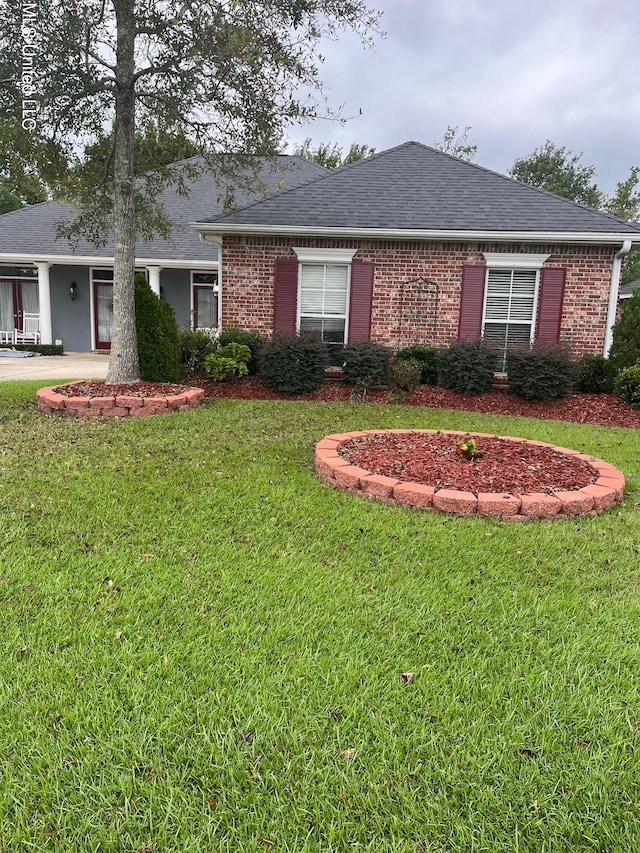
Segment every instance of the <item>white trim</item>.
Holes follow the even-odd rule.
[[[319,266],[338,265],[346,267],[347,273],[347,284],[345,300],[345,315],[326,315],[304,314],[305,317],[316,319],[344,319],[344,346],[348,341],[350,316],[351,288],[351,277],[352,271],[351,260],[357,251],[328,249],[326,250],[310,250],[310,254],[316,255],[313,260],[303,260],[298,256],[298,281],[296,299],[296,332],[300,335],[302,314],[301,310],[302,268],[303,263],[310,264],[314,263]],[[342,252],[344,259],[340,262],[336,258],[336,252]],[[308,250],[300,250],[303,254]],[[297,255],[299,250],[295,249]]]
[[[619,250],[614,256],[612,267],[611,279],[607,312],[604,347],[603,353],[605,358],[608,357],[613,340],[613,327],[616,320],[618,305],[618,296],[619,292],[623,258],[628,254],[631,249],[631,241],[627,239],[623,243]]]
[[[92,256],[27,254],[18,254],[0,253],[0,265],[35,265],[39,263],[47,263],[51,265],[107,267],[114,267],[114,256]],[[184,260],[135,257],[135,267],[159,266],[163,268],[182,269],[210,270],[219,266],[219,260]]]
[[[619,244],[625,240],[630,240],[633,244],[640,245],[640,232],[633,234],[626,233],[529,231],[485,231],[459,230],[367,228],[298,226],[283,226],[192,222],[188,224],[200,232],[205,242],[209,242],[210,236],[219,239],[224,235],[263,236],[296,236],[356,238],[394,240],[413,240],[470,242],[481,241],[499,243],[537,243],[602,245]]]
[[[357,249],[314,248],[307,248],[293,247],[293,250],[297,256],[299,263],[339,264],[349,265],[357,252]]]
[[[544,254],[499,253],[483,252],[487,268],[500,269],[508,269],[512,270],[517,269],[540,270],[549,257],[549,254]]]

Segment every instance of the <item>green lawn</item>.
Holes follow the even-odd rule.
[[[0,667],[0,850],[201,853],[205,851],[410,851],[417,853],[496,851],[593,851],[629,853],[640,849],[640,458],[636,431],[455,412],[386,406],[288,402],[206,401],[200,410],[140,420],[74,420],[35,412],[35,383],[0,384],[0,601],[2,620]],[[313,472],[314,444],[327,433],[373,427],[451,428],[530,437],[593,453],[620,468],[628,479],[624,503],[598,517],[519,523],[442,515],[369,502],[330,487]]]

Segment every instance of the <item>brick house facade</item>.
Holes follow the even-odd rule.
[[[220,314],[222,327],[237,326],[270,335],[280,332],[317,331],[330,345],[368,338],[396,349],[413,344],[444,346],[456,339],[486,338],[501,350],[538,341],[565,343],[575,355],[607,353],[616,312],[622,263],[631,246],[640,244],[640,227],[526,185],[416,143],[411,142],[326,174],[239,211],[195,224],[202,237],[220,248]]]

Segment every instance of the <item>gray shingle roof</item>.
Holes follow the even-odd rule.
[[[190,193],[186,196],[177,193],[175,187],[169,187],[159,196],[175,228],[167,240],[156,238],[150,241],[139,241],[136,245],[136,257],[143,258],[210,261],[215,258],[215,249],[203,243],[198,234],[188,223],[206,214],[217,215],[223,212],[223,195],[217,182],[209,173],[203,172],[196,178],[186,182]],[[68,240],[55,238],[57,224],[73,216],[73,208],[67,204],[53,201],[10,212],[0,216],[0,254],[24,255],[113,257],[114,249],[112,236],[104,247],[97,248],[83,239],[72,245]],[[265,161],[259,177],[266,189],[251,193],[239,192],[235,204],[244,206],[264,197],[264,193],[271,194],[306,182],[327,173],[326,169],[299,157],[280,155]]]
[[[468,163],[416,142],[409,142],[318,177],[310,183],[294,188],[230,214],[214,214],[205,221],[226,224],[320,228],[331,228],[465,231],[522,232],[593,232],[605,234],[625,234],[640,237],[640,227],[541,190],[536,189],[474,164]]]

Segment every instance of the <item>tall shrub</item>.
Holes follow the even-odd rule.
[[[640,288],[636,288],[631,298],[623,301],[621,312],[618,322],[614,326],[612,332],[612,344],[609,354],[609,360],[615,372],[634,365],[640,361]]]
[[[173,308],[154,294],[143,274],[137,274],[134,281],[135,287],[135,303],[140,375],[142,380],[153,382],[180,382],[183,374],[179,334]]]
[[[388,379],[388,372],[390,360],[393,353],[390,348],[376,342],[364,340],[352,343],[345,346],[343,353],[344,362],[343,367],[343,377],[346,382],[356,385],[368,386],[385,385]]]

